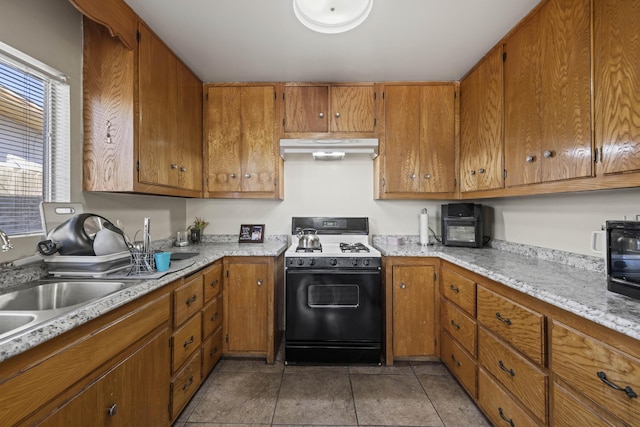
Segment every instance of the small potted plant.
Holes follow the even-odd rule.
[[[198,243],[201,241],[201,237],[204,229],[209,223],[202,218],[196,217],[192,225],[189,226],[188,229],[190,232],[190,240],[194,243]]]

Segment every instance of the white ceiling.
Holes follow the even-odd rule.
[[[294,14],[291,0],[125,0],[204,82],[291,81],[417,81],[458,80],[523,17],[541,0],[375,0],[370,16],[359,28],[340,34],[319,34],[308,29],[298,22]]]

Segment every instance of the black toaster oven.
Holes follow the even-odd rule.
[[[478,248],[483,246],[483,228],[482,205],[470,203],[456,203],[452,204],[446,204],[441,206],[441,217],[442,243],[446,246],[474,247]]]
[[[640,221],[607,221],[605,226],[606,234],[606,255],[607,289],[613,292],[619,293],[636,299],[640,299]]]

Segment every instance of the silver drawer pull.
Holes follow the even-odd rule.
[[[185,348],[194,342],[194,337],[193,335],[191,336],[189,341],[185,341],[183,345],[184,349]]]
[[[501,369],[505,372],[511,375],[512,377],[515,376],[515,371],[514,373],[513,369],[507,369],[504,364],[502,360],[499,360],[499,365],[500,369]]]
[[[461,366],[461,362],[457,360],[453,354],[452,353],[451,358],[452,362],[458,366],[459,367]]]
[[[458,293],[460,292],[459,288],[454,286],[453,284],[450,284],[450,288],[453,292]]]
[[[500,321],[504,323],[509,326],[513,323],[512,322],[509,318],[503,318],[498,311],[497,313],[496,311],[496,318]]]
[[[182,388],[183,391],[187,388],[192,385],[194,380],[193,381],[193,376],[190,376],[189,381],[189,382],[184,384]]]
[[[107,411],[109,416],[114,416],[116,415],[118,410],[118,405],[116,404],[114,404],[110,407],[109,407]]]
[[[615,390],[622,391],[630,398],[638,398],[637,393],[629,386],[624,387],[624,388],[619,386],[607,379],[606,373],[602,371],[597,371],[597,375],[603,383]]]
[[[194,294],[191,298],[187,299],[185,303],[188,307],[189,305],[197,300],[197,295]]]
[[[510,418],[506,418],[506,416],[505,416],[502,408],[500,406],[498,409],[500,417],[512,427],[515,427],[515,425],[512,419]]]
[[[451,323],[451,325],[458,330],[460,330],[461,327],[459,323],[456,323],[452,318]]]
[[[406,288],[406,284],[405,283],[401,283],[399,287],[401,288],[399,289],[404,289]]]
[[[210,321],[214,322],[217,318],[218,317],[218,313],[217,312],[211,316]]]

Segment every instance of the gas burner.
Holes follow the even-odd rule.
[[[295,253],[322,253],[322,248],[321,246],[318,248],[312,248],[296,247]]]
[[[370,252],[370,250],[367,246],[362,243],[340,243],[340,248],[343,253],[355,253]]]

